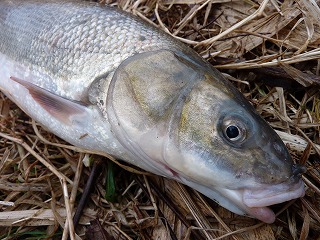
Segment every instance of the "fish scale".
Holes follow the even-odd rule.
[[[293,163],[288,151],[278,135],[258,114],[242,94],[215,69],[192,50],[157,28],[129,14],[114,8],[86,2],[53,0],[2,0],[0,6],[0,90],[29,115],[59,137],[80,148],[106,153],[153,173],[179,181],[199,191],[235,213],[250,216],[271,224],[275,219],[275,214],[268,206],[304,196],[304,186],[301,176],[305,167]]]
[[[59,94],[73,99],[74,95],[69,93],[72,89],[80,81],[81,85],[85,88],[97,77],[113,69],[129,56],[137,52],[147,51],[153,49],[160,49],[165,46],[170,45],[179,47],[176,42],[151,28],[147,28],[139,21],[126,14],[121,14],[116,9],[112,9],[107,12],[103,9],[97,7],[88,9],[86,4],[76,4],[60,1],[54,3],[42,1],[27,1],[25,5],[22,0],[19,7],[11,6],[0,8],[0,14],[6,14],[5,24],[0,24],[0,31],[7,34],[0,34],[0,51],[14,59],[31,66],[35,69],[40,68],[49,74],[55,74],[63,86],[68,88],[68,92],[59,92]],[[36,82],[40,87],[44,83]],[[83,92],[81,88],[76,92]],[[33,12],[31,17],[29,11]],[[32,54],[29,53],[32,47]]]

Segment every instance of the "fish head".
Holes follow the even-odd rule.
[[[108,119],[112,126],[112,130],[118,140],[131,153],[131,159],[136,159],[135,164],[154,173],[175,179],[201,192],[233,212],[254,217],[266,222],[273,222],[275,218],[274,214],[267,206],[300,197],[305,193],[300,175],[304,168],[294,164],[284,144],[272,128],[257,114],[255,110],[239,91],[216,70],[192,52],[185,52],[165,50],[141,53],[128,58],[119,66],[111,80],[108,91],[107,106]]]
[[[202,80],[195,85],[185,98],[184,104],[181,108],[181,112],[177,113],[176,121],[171,128],[171,141],[166,152],[171,153],[172,146],[178,146],[180,153],[183,157],[183,161],[178,161],[176,156],[168,157],[170,164],[179,174],[185,183],[197,189],[231,211],[257,218],[265,222],[273,222],[275,218],[274,214],[267,206],[298,198],[304,195],[304,188],[300,174],[305,171],[304,167],[294,163],[286,147],[280,138],[264,119],[259,115],[248,101],[230,83],[225,80],[221,74],[207,65],[202,71]]]

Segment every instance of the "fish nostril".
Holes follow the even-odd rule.
[[[303,165],[298,164],[294,164],[292,167],[292,171],[294,176],[297,176],[306,172],[307,170],[305,166]]]

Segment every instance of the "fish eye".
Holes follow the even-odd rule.
[[[234,143],[239,143],[243,142],[246,138],[247,137],[247,133],[245,125],[240,121],[234,120],[228,120],[223,123],[223,134],[224,136],[229,142]]]
[[[236,139],[240,134],[240,131],[238,127],[234,125],[231,125],[227,127],[226,130],[226,134],[229,139],[232,140]]]

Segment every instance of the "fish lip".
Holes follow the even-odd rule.
[[[260,220],[266,223],[273,223],[276,217],[273,211],[266,206],[277,204],[298,198],[303,197],[305,193],[304,187],[304,183],[301,178],[298,180],[294,177],[287,181],[276,185],[272,184],[268,185],[264,184],[254,189],[244,189],[242,193],[242,197],[243,203],[246,207],[245,211],[250,216]]]
[[[271,185],[259,186],[259,188],[251,189],[244,189],[243,194],[243,202],[247,207],[252,208],[259,208],[268,206],[288,201],[294,199],[298,198],[303,197],[305,193],[303,179],[299,179],[297,183],[291,184],[289,179],[289,181],[274,185],[274,184]]]
[[[246,213],[250,216],[248,217],[252,217],[269,224],[273,223],[275,221],[276,217],[275,213],[269,208],[267,207],[255,207],[251,208],[247,208],[246,211]]]
[[[237,214],[254,218],[269,224],[274,222],[276,218],[275,212],[267,206],[284,202],[296,198],[302,197],[304,194],[304,184],[301,178],[297,178],[297,176],[293,176],[286,181],[276,184],[262,184],[257,182],[253,182],[250,187],[233,188],[213,186],[206,186],[189,180],[181,176],[179,181],[196,189],[222,206]],[[266,195],[269,201],[259,202],[260,199],[265,197]],[[289,191],[290,196],[286,195]],[[261,194],[256,196],[255,194]]]

